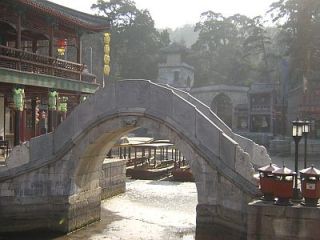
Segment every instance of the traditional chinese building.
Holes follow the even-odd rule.
[[[256,83],[251,85],[251,87],[248,93],[249,101],[249,131],[254,132],[268,133],[270,134],[274,133],[274,128],[275,110],[276,96],[276,92],[274,84],[260,83]]]
[[[227,125],[235,131],[244,132],[248,132],[248,92],[249,88],[244,86],[224,85],[213,85],[209,86],[192,88],[189,93],[210,107],[212,111],[216,113]]]
[[[194,68],[186,63],[184,62],[184,58],[187,53],[187,48],[184,47],[176,43],[174,43],[169,46],[165,48],[161,49],[161,52],[165,58],[165,63],[159,64],[158,69],[159,73],[158,74],[158,83],[168,84],[172,86],[180,89],[189,90],[193,86],[194,80]]]
[[[298,118],[304,120],[309,120],[311,123],[311,128],[310,137],[315,138],[320,138],[320,101],[319,103],[320,95],[320,83],[319,85],[320,72],[313,72],[312,74],[310,73],[308,77],[309,80],[307,84],[301,84],[295,88],[289,89],[288,100],[288,120],[291,121],[295,120]],[[291,125],[287,126],[287,132],[290,133]]]
[[[61,6],[45,0],[40,1],[34,0],[0,0],[0,140],[8,140],[11,146],[18,144],[40,134],[52,131],[66,116],[74,106],[78,104],[83,96],[93,93],[98,89],[99,83],[94,75],[86,69],[85,65],[82,61],[82,39],[85,35],[102,32],[107,32],[110,28],[110,23],[108,19],[83,13]]]

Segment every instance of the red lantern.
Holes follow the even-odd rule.
[[[40,113],[39,106],[36,106],[35,109],[35,122],[38,123],[40,119]]]
[[[66,48],[67,44],[67,39],[61,39],[57,40],[58,42],[57,41],[58,48]]]
[[[67,47],[67,39],[58,39],[57,42],[57,50],[59,55],[64,55],[66,47]]]

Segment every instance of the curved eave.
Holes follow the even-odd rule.
[[[61,11],[58,11],[50,7],[45,6],[43,3],[30,0],[18,0],[19,2],[23,4],[31,7],[45,14],[50,15],[63,20],[64,21],[74,24],[84,29],[97,32],[106,30],[110,30],[111,25],[110,24],[110,19],[105,18],[101,17],[95,16],[81,12],[56,4],[52,3],[48,1],[44,1],[42,2],[47,2],[53,5],[57,5],[61,8],[74,12],[76,14],[88,17],[92,17],[99,19],[100,22],[104,20],[108,23],[104,24],[92,24],[84,22],[73,16],[69,14],[65,14]]]

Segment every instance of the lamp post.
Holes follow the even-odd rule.
[[[299,143],[301,139],[303,134],[303,130],[304,122],[297,119],[298,120],[292,121],[292,136],[295,142],[295,172],[298,173],[298,149]],[[299,200],[300,192],[298,188],[298,185],[297,176],[296,174],[294,184],[293,199],[295,200]]]
[[[307,140],[308,134],[310,131],[310,122],[308,121],[304,121],[303,129],[304,143],[304,169],[308,168],[307,167]]]

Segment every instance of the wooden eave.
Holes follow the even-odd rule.
[[[58,5],[45,0],[38,1],[32,0],[16,0],[21,4],[32,8],[44,14],[45,15],[52,16],[64,22],[73,24],[88,31],[99,32],[105,30],[110,30],[110,21],[109,19],[91,15]],[[106,23],[90,23],[80,19],[82,18],[99,19],[100,22],[105,20]],[[56,8],[62,9],[61,11],[47,6],[49,4],[52,6],[56,6]],[[69,14],[66,13],[69,12]]]
[[[88,94],[92,94],[98,89],[99,85],[95,83],[90,83],[82,81],[69,79],[53,76],[24,72],[16,70],[3,68],[0,67],[0,83],[12,84],[29,86],[45,88],[50,88],[60,90],[83,93]]]

